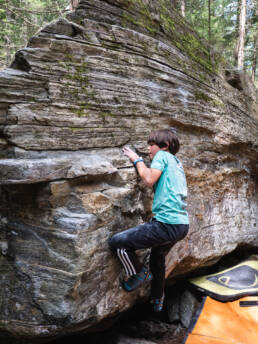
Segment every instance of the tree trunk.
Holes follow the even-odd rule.
[[[79,0],[70,0],[70,6],[71,10],[76,10],[74,9],[78,6]]]
[[[208,0],[208,34],[209,42],[211,45],[211,0]]]
[[[9,36],[10,33],[7,29],[6,32],[4,39],[5,45],[5,49],[6,60],[5,62],[8,67],[11,62],[11,40]],[[7,0],[6,7],[6,17],[7,21],[6,25],[11,22],[11,15],[10,10],[9,12],[7,5],[8,7],[8,2]]]
[[[236,46],[235,55],[235,62],[237,66],[239,69],[243,69],[244,65],[244,50],[245,34],[246,14],[246,0],[239,0],[239,4],[238,8],[239,10],[238,29],[238,33]]]
[[[184,18],[185,17],[186,3],[186,1],[185,0],[181,0],[180,3],[181,10],[181,14]]]
[[[257,33],[254,37],[254,44],[252,60],[252,81],[255,82],[255,78],[257,62],[256,63],[257,59],[257,48],[258,40],[258,36]]]

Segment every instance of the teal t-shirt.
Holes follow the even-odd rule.
[[[176,156],[168,152],[160,150],[155,155],[151,164],[151,168],[160,170],[162,173],[160,177],[154,186],[154,197],[152,209],[152,212],[157,220],[164,223],[173,224],[189,224],[188,214],[186,209],[187,203],[186,204],[187,194],[187,187],[185,175],[183,167],[181,163]]]

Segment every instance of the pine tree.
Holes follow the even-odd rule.
[[[69,10],[70,0],[0,0],[0,68],[10,64],[15,52],[26,45],[29,38],[35,34],[45,23],[49,22],[58,17],[63,15]]]
[[[258,40],[258,35],[257,33],[254,37],[253,51],[252,60],[252,81],[255,82],[256,75],[257,63],[257,56]]]
[[[245,43],[246,25],[246,0],[239,0],[238,5],[238,17],[237,32],[238,30],[237,39],[235,53],[235,62],[237,66],[240,70],[244,68],[244,47]]]
[[[183,17],[185,17],[186,11],[186,0],[180,0],[181,4],[180,5],[181,9],[181,13]]]
[[[70,7],[72,11],[75,10],[75,9],[78,5],[79,0],[70,0]]]
[[[223,55],[227,64],[233,68],[238,62],[239,68],[243,68],[250,73],[257,73],[254,61],[257,58],[255,46],[255,37],[258,33],[257,20],[257,0],[187,0],[186,5],[186,18],[198,32],[203,37],[209,41],[212,47]],[[239,32],[240,26],[238,25],[240,17],[238,14],[238,4],[243,1],[245,1],[246,5],[246,24],[241,30],[241,45],[239,45],[240,39]],[[242,61],[234,56],[236,51],[242,54]],[[181,12],[179,4],[177,4],[177,9]]]

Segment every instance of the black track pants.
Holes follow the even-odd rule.
[[[152,297],[158,298],[162,297],[164,291],[165,277],[165,257],[176,242],[184,238],[187,234],[189,229],[189,225],[181,224],[168,224],[162,223],[153,218],[148,222],[116,234],[108,241],[111,248],[117,255],[125,270],[127,275],[131,276],[141,271],[143,265],[139,260],[134,250],[152,248],[150,258],[150,269],[153,275],[153,278],[151,288],[151,293]]]

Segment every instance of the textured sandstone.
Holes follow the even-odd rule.
[[[151,192],[143,186],[129,161],[122,155],[121,146],[128,144],[147,160],[146,139],[152,129],[174,126],[178,128],[182,146],[179,155],[185,167],[189,188],[190,232],[186,239],[174,247],[167,258],[167,274],[170,278],[216,261],[225,254],[242,245],[258,246],[256,165],[257,159],[257,96],[253,90],[246,93],[227,84],[219,59],[174,10],[167,0],[96,0],[92,1],[82,0],[76,11],[44,28],[28,42],[28,46],[17,53],[13,65],[0,73],[0,150],[1,209],[0,230],[0,327],[3,336],[11,335],[21,338],[50,338],[56,335],[93,329],[131,307],[139,298],[148,295],[148,287],[127,295],[119,287],[120,268],[108,249],[107,240],[114,233],[145,221],[151,214]]]

